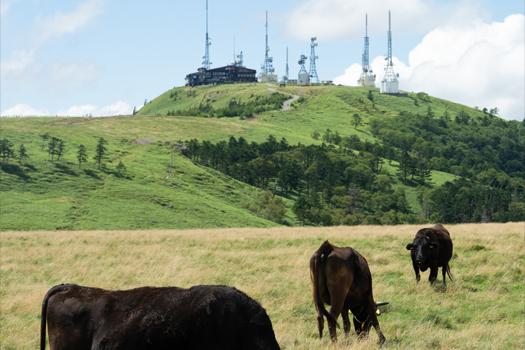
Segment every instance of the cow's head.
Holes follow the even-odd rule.
[[[430,257],[434,255],[434,252],[437,246],[431,239],[429,234],[422,230],[418,232],[414,241],[406,246],[406,249],[411,251],[412,256],[416,264],[421,268],[427,268]]]

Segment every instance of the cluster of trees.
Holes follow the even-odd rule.
[[[14,145],[11,141],[5,138],[0,141],[0,158],[2,159],[2,163],[5,164],[9,163],[11,159],[18,159],[20,164],[24,164],[29,158],[26,148],[24,144],[20,144],[17,151]]]
[[[286,95],[276,92],[269,95],[259,95],[245,102],[243,102],[235,98],[233,98],[229,101],[227,106],[223,108],[214,108],[211,103],[211,100],[203,101],[199,105],[183,110],[172,110],[167,113],[168,116],[185,116],[220,117],[249,117],[261,112],[280,109],[282,105],[288,98]]]
[[[422,161],[428,163],[429,168],[444,171],[465,177],[472,177],[481,171],[493,168],[510,176],[525,179],[525,129],[523,123],[516,121],[505,121],[488,113],[481,118],[474,118],[462,111],[452,118],[447,111],[441,116],[435,116],[430,107],[425,115],[421,115],[404,112],[398,116],[389,118],[371,118],[370,127],[373,134],[380,139],[390,158],[405,163]]]
[[[297,216],[304,224],[325,225],[371,223],[390,223],[413,222],[418,219],[410,210],[403,190],[395,187],[395,182],[389,175],[373,166],[373,157],[366,152],[354,153],[333,145],[289,145],[285,138],[278,141],[271,135],[264,143],[249,143],[243,138],[232,137],[226,142],[213,143],[206,141],[191,140],[186,142],[183,153],[195,162],[214,168],[243,182],[262,188],[295,200],[294,211]]]
[[[58,137],[52,136],[47,133],[40,135],[41,141],[42,139],[41,149],[46,150],[49,155],[49,158],[52,162],[61,160],[66,148],[66,144],[64,140]],[[103,167],[103,162],[107,155],[107,147],[106,149],[107,141],[103,138],[99,138],[96,145],[94,159],[99,169]],[[80,168],[82,164],[86,163],[88,159],[87,149],[85,145],[80,144],[76,152],[76,160]]]
[[[411,148],[394,147],[392,139],[381,144],[362,141],[356,136],[342,137],[336,132],[328,130],[320,137],[333,143],[318,145],[289,145],[286,139],[276,140],[272,135],[263,143],[249,143],[242,137],[216,143],[193,140],[185,142],[184,154],[197,163],[214,168],[239,180],[289,198],[295,201],[294,212],[303,223],[318,225],[351,224],[387,224],[406,223],[431,220],[445,222],[465,222],[525,220],[525,183],[522,176],[512,176],[497,168],[498,160],[493,158],[494,166],[466,175],[462,175],[455,180],[437,188],[431,186],[431,170],[434,164],[426,148],[431,145],[408,142],[395,145],[411,144]],[[418,216],[411,212],[402,187],[398,186],[399,181],[417,187],[424,213]],[[385,158],[397,160],[399,164],[397,179],[386,172],[383,166]],[[452,141],[449,147],[456,147]],[[514,166],[519,169],[521,163]]]
[[[56,136],[52,136],[48,133],[40,135],[41,141],[40,150],[47,153],[51,162],[58,162],[62,161],[66,150],[66,141]],[[16,152],[13,144],[9,139],[5,138],[0,141],[0,156],[3,164],[9,163],[11,159],[18,159],[20,164],[26,164],[29,159],[26,147],[22,143]],[[104,162],[107,158],[108,154],[107,146],[107,141],[103,138],[98,138],[93,158],[98,169],[104,168]],[[79,167],[88,162],[88,152],[85,145],[79,144],[75,154],[76,161]],[[127,167],[120,161],[115,170],[115,174],[120,177],[127,177]]]

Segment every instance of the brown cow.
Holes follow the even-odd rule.
[[[453,244],[449,233],[440,223],[430,228],[424,228],[418,231],[412,243],[407,245],[406,249],[411,251],[411,258],[416,277],[416,281],[420,282],[420,275],[419,271],[425,271],[430,268],[429,282],[433,285],[436,281],[439,267],[442,267],[443,286],[446,286],[446,273],[452,281],[452,277],[449,264],[453,251]]]
[[[379,344],[383,344],[385,340],[377,319],[377,306],[373,298],[371,274],[366,259],[351,247],[337,247],[325,241],[310,259],[310,269],[313,288],[313,297],[317,313],[319,336],[322,337],[324,325],[324,315],[327,319],[331,338],[334,343],[337,339],[336,329],[338,315],[342,315],[345,335],[349,335],[350,325],[348,313],[349,309],[353,315],[355,330],[359,337],[367,336],[371,327],[375,328],[379,338]],[[324,303],[331,305],[330,312],[325,309]]]
[[[218,350],[279,350],[270,319],[264,309],[254,300],[237,289],[224,286],[197,286],[186,289],[171,287],[159,288],[147,287],[121,291],[111,291],[74,285],[58,285],[49,290],[44,299],[42,307],[41,336],[41,350],[45,350],[46,342],[46,320],[48,325],[49,341],[52,350],[169,350],[173,349]]]

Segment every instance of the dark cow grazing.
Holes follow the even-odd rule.
[[[416,277],[418,283],[420,280],[420,271],[425,271],[430,267],[430,273],[429,280],[432,285],[436,282],[439,267],[442,267],[443,286],[446,286],[446,273],[452,281],[452,278],[449,263],[452,256],[453,248],[453,243],[448,232],[441,224],[437,224],[430,228],[424,228],[418,231],[412,243],[407,245],[406,249],[411,251],[411,258]]]
[[[385,338],[380,328],[376,313],[378,309],[373,297],[371,274],[366,259],[356,251],[350,247],[343,248],[337,247],[325,241],[310,259],[310,272],[313,288],[313,297],[317,313],[319,336],[322,337],[324,326],[324,315],[327,319],[331,339],[335,342],[337,338],[336,329],[338,315],[342,315],[344,331],[347,336],[350,330],[349,311],[352,311],[355,330],[359,337],[366,337],[373,325],[378,335],[380,344],[385,343]],[[331,305],[329,313],[325,308],[324,304]]]
[[[46,320],[48,325],[49,341],[52,350],[135,350],[199,349],[227,350],[238,349],[279,350],[270,319],[261,305],[242,292],[234,288],[223,286],[196,286],[186,289],[171,287],[159,288],[147,287],[122,291],[111,291],[74,285],[58,285],[49,290],[44,299],[42,307],[41,336],[41,350],[46,348]]]

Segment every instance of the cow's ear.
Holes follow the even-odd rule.
[[[406,249],[408,250],[412,250],[413,246],[413,245],[414,244],[410,243],[406,245]]]

